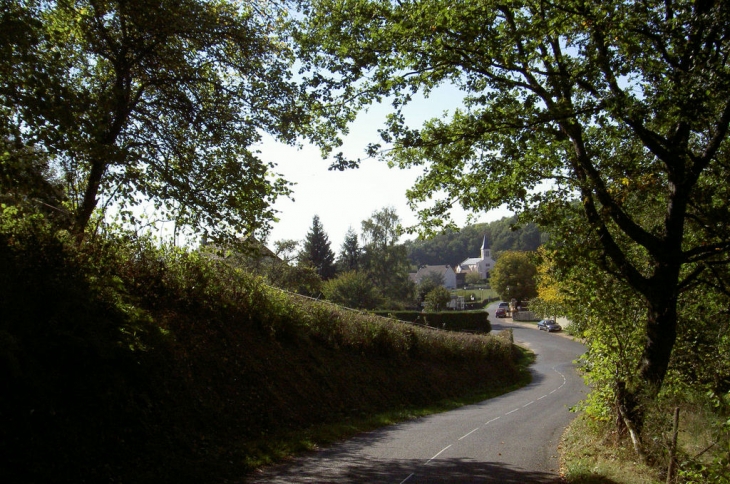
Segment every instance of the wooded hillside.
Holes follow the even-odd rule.
[[[478,257],[485,234],[489,246],[496,260],[500,252],[507,250],[528,251],[535,251],[546,237],[533,222],[517,226],[517,216],[504,218],[490,223],[478,224],[465,227],[458,231],[446,231],[427,240],[410,240],[405,243],[411,263],[417,266],[446,264],[455,266],[465,259],[471,257]]]

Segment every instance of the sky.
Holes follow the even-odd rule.
[[[274,224],[267,242],[273,248],[273,242],[285,239],[303,240],[311,228],[314,215],[318,215],[324,230],[330,239],[332,252],[339,253],[345,235],[350,227],[360,236],[361,222],[369,218],[373,213],[386,207],[394,207],[404,226],[416,225],[417,218],[407,205],[406,190],[411,187],[422,172],[422,168],[407,169],[389,168],[386,163],[375,159],[364,160],[359,168],[342,171],[328,171],[332,160],[323,160],[317,148],[308,144],[299,150],[268,139],[259,147],[263,159],[277,164],[275,171],[294,184],[291,199],[280,198],[274,206],[278,213],[279,222]],[[386,103],[371,108],[361,114],[352,126],[341,149],[350,158],[364,158],[367,144],[380,141],[377,129],[383,126],[387,113],[393,108]],[[461,94],[453,88],[442,88],[426,99],[420,97],[407,107],[406,118],[411,126],[420,126],[424,120],[442,116],[445,111],[452,112],[460,104]],[[489,222],[510,215],[509,210],[502,209],[476,215],[478,222]],[[463,227],[467,214],[462,209],[455,209],[451,216],[458,225]],[[404,239],[413,239],[416,235],[406,235]]]

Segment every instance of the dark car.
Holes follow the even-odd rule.
[[[542,320],[538,322],[537,326],[539,330],[544,330],[548,332],[561,331],[561,326],[553,320],[545,319],[547,320]]]
[[[499,318],[500,317],[507,317],[507,313],[509,310],[509,303],[505,302],[499,302],[497,310],[496,308],[495,316]]]

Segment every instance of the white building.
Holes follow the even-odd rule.
[[[456,273],[478,273],[482,279],[487,279],[495,263],[490,254],[490,250],[487,245],[486,236],[484,236],[483,243],[481,249],[481,257],[477,258],[470,258],[466,259],[459,264],[456,269]]]
[[[454,289],[457,287],[456,282],[456,274],[450,266],[446,265],[426,265],[419,268],[418,272],[412,275],[412,279],[417,285],[423,279],[431,274],[436,274],[443,278],[443,286],[448,289]]]

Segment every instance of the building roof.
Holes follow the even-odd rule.
[[[466,266],[473,265],[477,264],[483,260],[480,256],[476,258],[470,258],[466,259],[460,263],[460,266]]]
[[[444,275],[450,270],[454,270],[448,265],[427,265],[420,267],[415,276],[415,280],[418,281],[430,273],[434,273]]]

